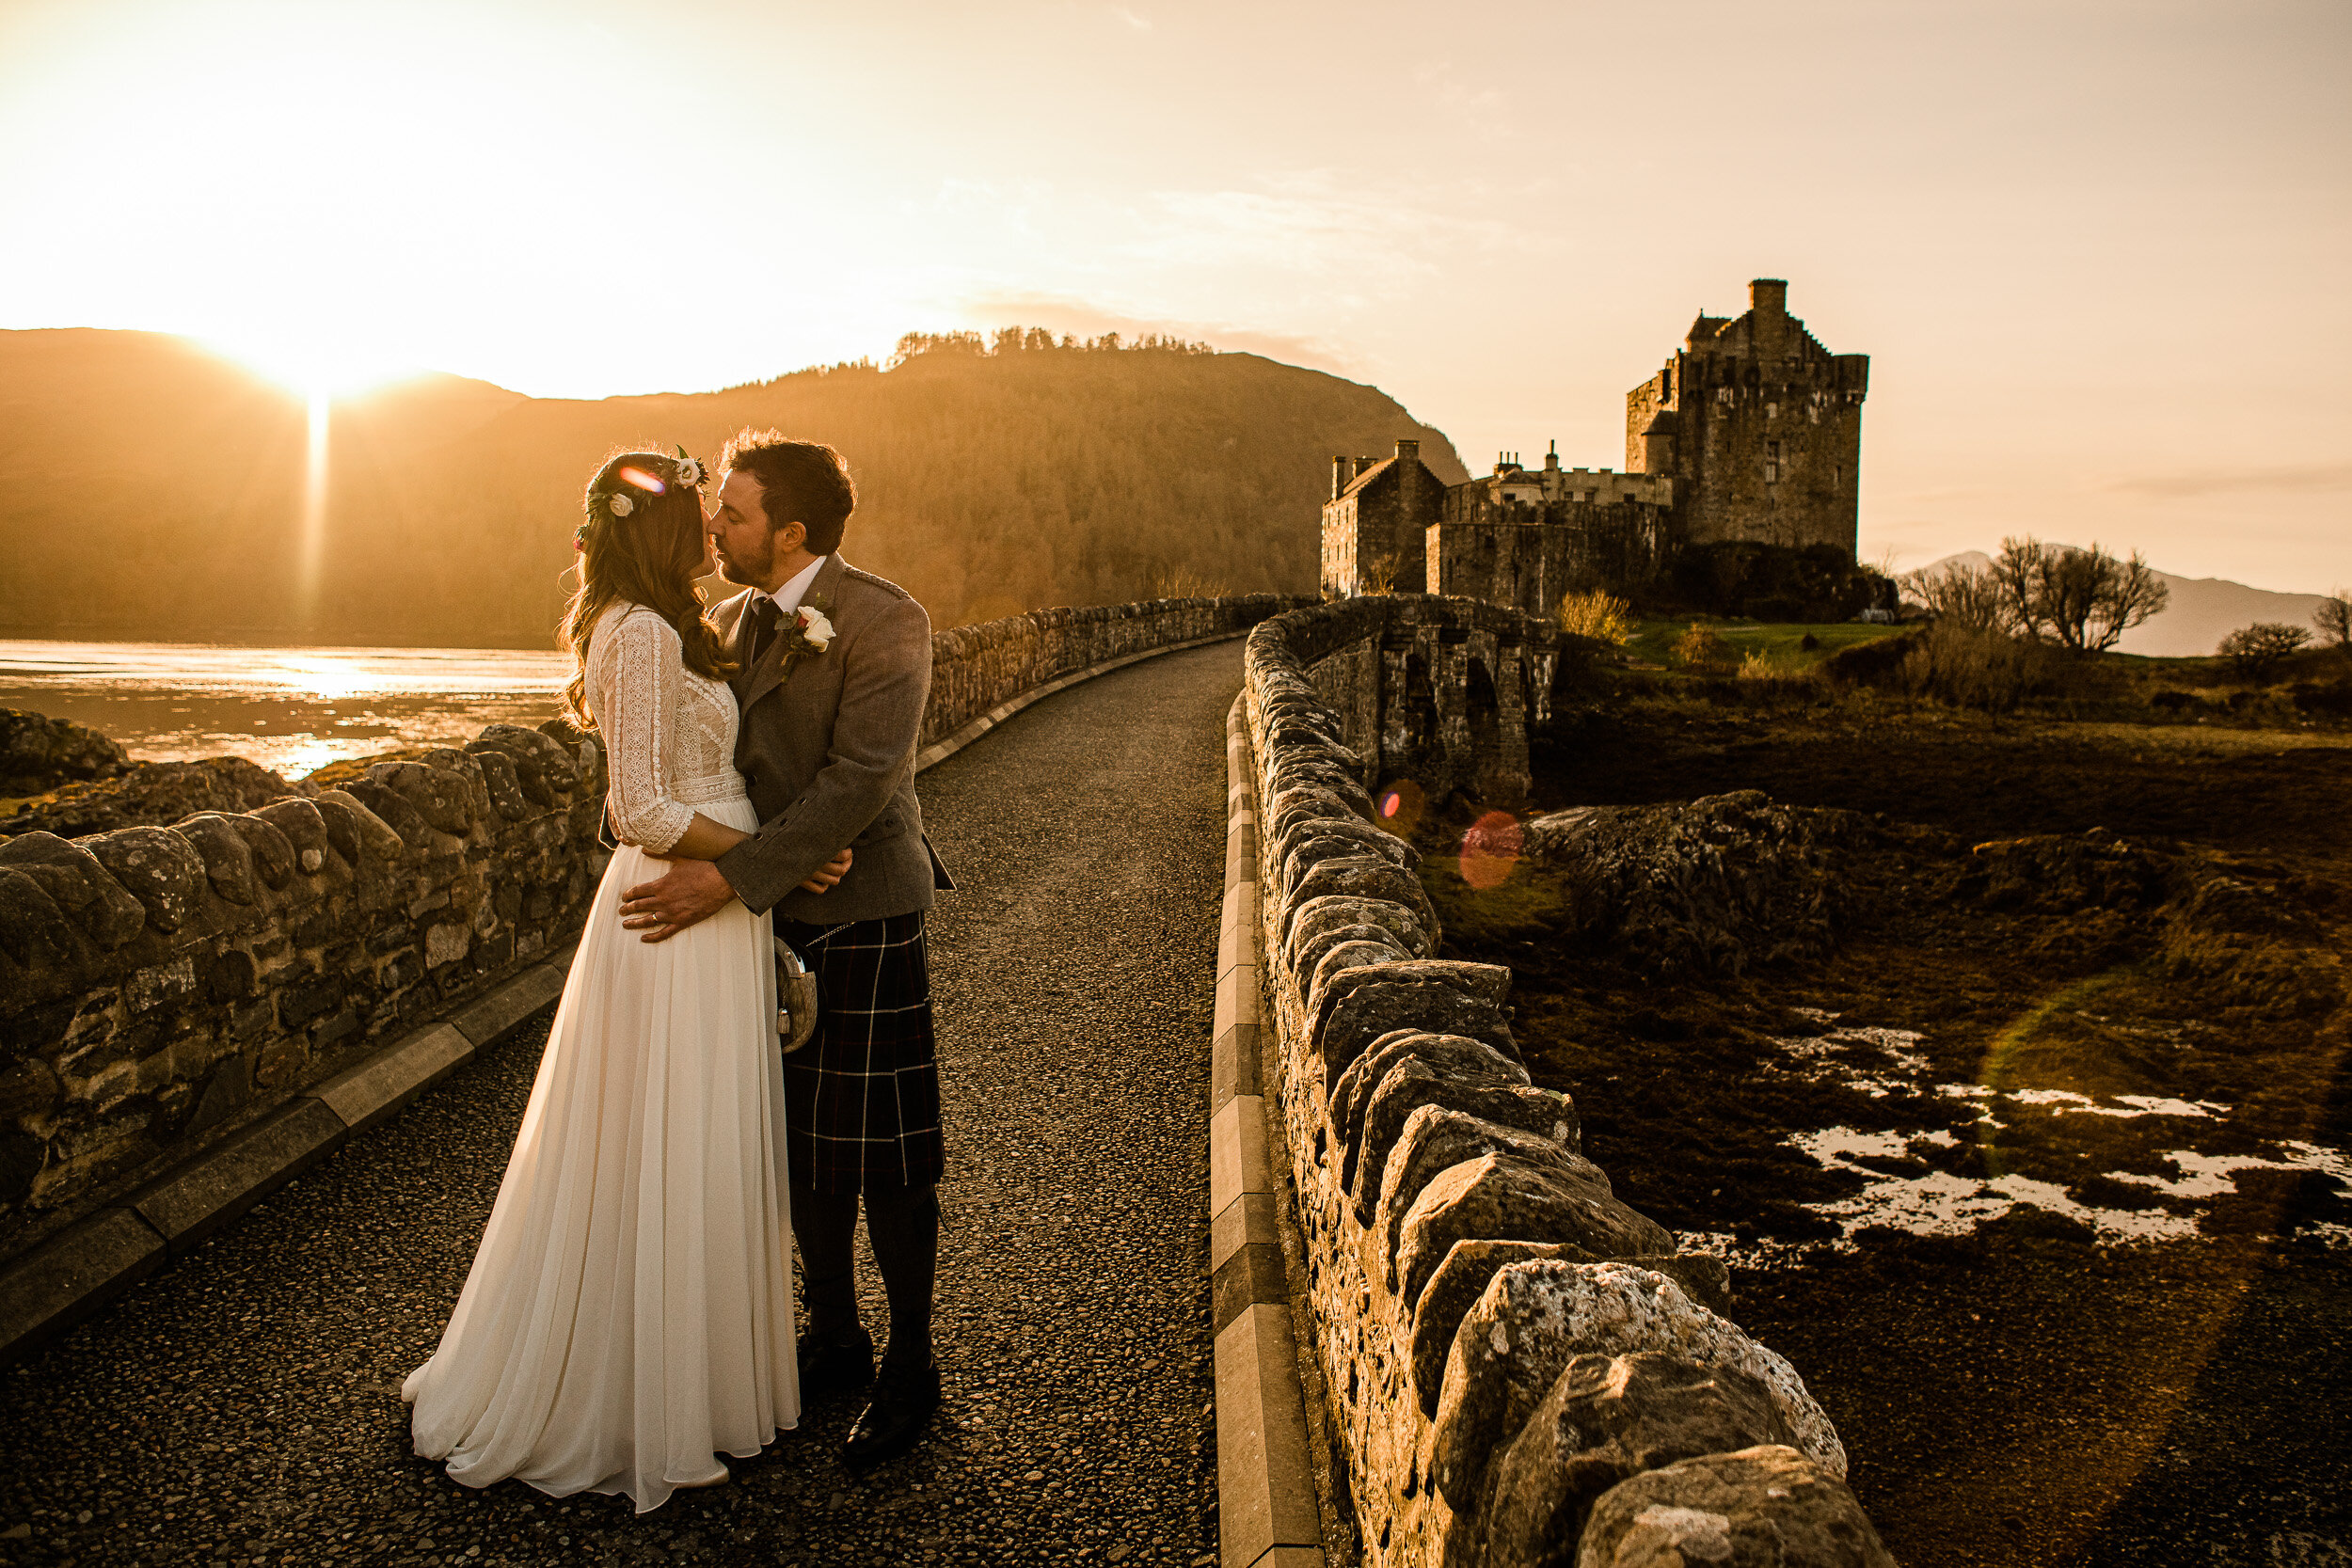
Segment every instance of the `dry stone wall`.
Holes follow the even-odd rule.
[[[130,825],[73,837],[31,831],[0,841],[0,1258],[12,1256],[173,1163],[229,1136],[395,1036],[493,987],[577,931],[603,861],[596,844],[606,777],[599,745],[501,724],[464,748],[376,766],[346,788],[289,795],[248,811],[199,811],[165,826]],[[1026,692],[1113,659],[1244,630],[1306,600],[1259,595],[1039,611],[935,635],[933,685],[922,738],[927,747]],[[60,727],[25,715],[17,727],[56,753]]]
[[[541,957],[580,924],[593,885],[605,769],[594,739],[569,744],[535,730],[494,724],[465,748],[375,766],[346,787],[282,798],[248,813],[199,812],[169,827],[135,826],[71,840],[34,831],[0,842],[0,1254],[13,1253],[151,1169],[249,1122],[374,1047]]]
[[[920,744],[928,748],[1022,693],[1108,661],[1181,643],[1242,632],[1282,611],[1312,602],[1296,596],[1261,595],[1167,599],[1115,606],[1049,609],[934,634],[931,687]]]
[[[1843,1481],[1847,1456],[1794,1367],[1736,1326],[1720,1261],[1677,1252],[1675,1237],[1614,1196],[1607,1175],[1584,1156],[1573,1099],[1533,1085],[1511,1031],[1507,968],[1438,958],[1440,933],[1409,844],[1383,831],[1371,790],[1409,776],[1432,791],[1524,770],[1526,723],[1546,712],[1556,653],[1542,624],[1455,599],[1358,599],[1278,616],[1250,635],[1245,690],[1259,820],[1262,959],[1275,1039],[1265,1069],[1279,1102],[1305,1252],[1312,1343],[1369,1561],[1379,1564],[1780,1563],[1782,1544],[1799,1543],[1809,1564],[1884,1564],[1890,1560]],[[1492,730],[1472,721],[1466,679],[1442,702],[1438,682],[1466,675],[1476,659],[1494,687]],[[1434,664],[1425,703],[1407,665],[1417,654]]]

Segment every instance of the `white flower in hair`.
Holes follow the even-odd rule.
[[[704,474],[698,461],[690,457],[678,459],[676,465],[677,478],[681,483],[689,487],[699,487],[703,482]]]
[[[609,509],[615,517],[626,517],[633,512],[635,503],[631,498],[625,494],[615,494],[609,498]]]
[[[834,629],[829,619],[821,612],[804,605],[796,611],[803,636],[818,653],[823,652],[834,635]]]

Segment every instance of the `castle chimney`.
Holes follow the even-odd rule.
[[[1395,442],[1395,457],[1399,462],[1419,460],[1420,442],[1416,439],[1400,439]]]
[[[1773,315],[1786,315],[1786,300],[1788,286],[1786,279],[1754,279],[1751,284],[1751,307],[1756,312]]]
[[[1555,439],[1553,440],[1546,456],[1545,467],[1548,472],[1557,472],[1560,468],[1560,462]]]
[[[1331,499],[1337,499],[1343,494],[1352,479],[1352,463],[1348,457],[1342,455],[1332,457],[1332,481]]]

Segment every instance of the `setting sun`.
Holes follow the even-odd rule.
[[[369,344],[338,338],[277,333],[259,325],[250,335],[198,339],[209,349],[304,397],[314,409],[338,399],[364,393],[421,372],[424,367],[400,361],[389,353]]]
[[[26,28],[62,68],[8,87],[0,123],[19,144],[44,146],[20,210],[74,213],[75,253],[39,286],[42,312],[61,323],[156,326],[197,339],[306,396],[346,397],[422,368],[483,373],[527,391],[612,391],[613,353],[592,327],[620,299],[685,301],[679,274],[710,225],[713,204],[701,173],[709,139],[694,56],[555,8],[426,5],[401,8],[230,5],[63,8]],[[882,346],[904,325],[903,309],[880,301],[862,310],[842,276],[808,277],[787,260],[769,269],[780,285],[822,303],[801,311],[810,324],[856,314],[859,351]],[[691,388],[743,378],[719,338],[678,328],[650,335],[656,361],[626,374]],[[762,359],[781,370],[828,345],[813,341]]]

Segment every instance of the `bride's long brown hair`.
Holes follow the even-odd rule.
[[[678,459],[645,451],[625,451],[610,456],[592,477],[583,499],[585,520],[577,533],[579,579],[559,626],[559,646],[574,657],[574,671],[563,692],[564,713],[582,731],[596,727],[585,701],[585,671],[594,626],[606,609],[617,601],[630,601],[655,610],[679,633],[686,666],[707,678],[722,678],[737,668],[719,631],[707,619],[694,578],[705,558],[706,523],[697,485],[687,483]]]

